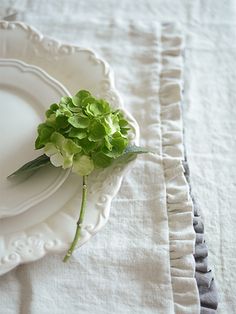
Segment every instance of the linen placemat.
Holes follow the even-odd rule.
[[[198,313],[199,309],[199,298],[196,281],[194,277],[195,265],[193,256],[195,235],[192,225],[192,204],[182,164],[183,155],[182,132],[182,125],[180,112],[182,64],[182,39],[171,24],[164,26],[159,23],[139,23],[116,21],[105,23],[90,21],[89,26],[82,22],[71,21],[53,25],[44,18],[43,29],[40,18],[33,17],[34,25],[46,33],[83,46],[91,46],[110,62],[116,74],[117,86],[121,93],[127,108],[135,117],[141,127],[141,145],[154,148],[157,154],[138,158],[136,164],[124,181],[121,189],[112,206],[110,221],[104,230],[77,252],[74,260],[68,265],[62,264],[58,256],[47,257],[36,263],[22,266],[4,277],[1,283],[6,309],[18,305],[27,313],[65,313],[68,309],[72,313],[78,310],[82,313],[134,313]],[[3,285],[9,285],[14,292],[16,304],[10,303]]]

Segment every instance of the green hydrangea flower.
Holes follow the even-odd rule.
[[[62,167],[63,169],[72,168],[72,171],[82,176],[88,175],[96,168],[107,168],[112,162],[112,161],[123,154],[128,144],[128,137],[129,125],[120,110],[113,110],[107,101],[93,97],[88,91],[81,90],[73,97],[66,96],[61,98],[59,104],[52,104],[46,114],[46,121],[38,126],[38,136],[35,142],[35,148],[39,149],[43,148],[45,154],[49,157],[52,164],[57,167]]]
[[[83,177],[81,208],[74,238],[63,260],[65,262],[69,259],[75,248],[80,238],[82,225],[85,213],[87,194],[87,179],[89,174],[96,168],[105,168],[111,165],[114,160],[120,157],[123,162],[127,162],[136,155],[142,153],[149,153],[147,149],[133,145],[130,146],[128,137],[129,125],[127,121],[120,110],[113,110],[107,101],[93,97],[88,91],[81,90],[73,97],[63,96],[58,104],[52,104],[46,112],[46,121],[38,126],[38,135],[35,144],[35,149],[44,149],[44,154],[27,163],[10,175],[9,177],[14,177],[24,173],[28,173],[37,170],[50,163],[57,167],[61,167],[65,169],[71,168],[73,172],[78,174]]]

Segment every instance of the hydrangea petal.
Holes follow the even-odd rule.
[[[65,96],[61,98],[60,103],[61,104],[65,104],[66,105],[70,103],[71,102],[71,98],[69,96]]]
[[[58,150],[55,145],[51,143],[47,143],[44,148],[44,153],[49,157],[53,155],[58,153]]]
[[[62,155],[58,152],[58,153],[55,154],[50,157],[50,160],[52,164],[56,167],[59,167],[63,165],[64,161],[64,159]]]
[[[80,90],[75,96],[79,98],[81,102],[84,98],[90,97],[88,96],[91,96],[90,92],[89,92],[85,90]]]
[[[72,102],[74,105],[75,106],[80,106],[80,98],[76,96],[72,97]]]
[[[118,131],[120,131],[119,119],[117,115],[114,115],[110,114],[105,117],[104,122],[105,127],[108,134],[113,134]]]
[[[98,141],[102,139],[106,135],[106,131],[104,126],[100,123],[96,121],[95,121],[91,127],[90,133],[89,136],[89,140],[92,141]]]
[[[109,167],[113,160],[112,158],[107,156],[102,152],[99,152],[93,155],[93,157],[94,163],[96,167],[100,168],[104,168]]]
[[[46,143],[50,141],[51,134],[54,132],[54,129],[46,124],[47,123],[43,123],[38,126],[38,136],[35,142],[35,148],[38,149],[42,148]]]
[[[72,155],[80,152],[81,151],[81,147],[75,143],[74,142],[74,141],[70,139],[66,139],[64,143],[63,144],[63,151],[69,155]]]
[[[83,130],[85,129],[73,129],[69,132],[69,136],[73,138],[83,139],[83,138],[87,137],[87,133]]]
[[[56,147],[61,148],[62,148],[65,141],[65,137],[61,134],[57,132],[54,132],[51,136],[51,141],[54,145],[55,144]]]
[[[68,120],[69,123],[76,128],[86,128],[88,127],[90,122],[89,118],[80,116],[72,116],[74,117],[70,117]]]
[[[73,165],[72,171],[82,176],[89,175],[94,169],[94,165],[93,160],[88,156],[84,155],[74,160]]]
[[[73,155],[65,155],[67,156],[63,156],[63,169],[67,169],[72,167],[73,163]]]

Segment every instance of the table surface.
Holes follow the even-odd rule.
[[[236,90],[235,85],[236,51],[236,5],[234,0],[224,1],[177,1],[171,0],[129,1],[121,0],[117,6],[117,1],[90,1],[79,1],[79,7],[75,5],[76,1],[72,1],[65,7],[68,18],[76,19],[76,10],[83,10],[85,19],[95,18],[100,19],[126,19],[144,21],[179,22],[185,36],[185,50],[184,101],[184,123],[186,147],[191,174],[193,193],[204,215],[206,237],[209,249],[209,263],[213,268],[220,295],[219,313],[232,313],[236,306],[235,296],[236,292],[235,280],[236,266],[236,255],[234,245],[234,240],[236,236],[236,217],[233,210],[236,206],[235,179],[236,168],[234,160],[234,155],[236,151],[236,142],[235,138],[236,128],[235,120],[236,110]],[[47,1],[12,1],[13,6],[21,11],[25,22],[33,24],[43,32],[47,29],[50,22],[49,16],[46,11]],[[55,2],[55,15],[61,16],[59,2]],[[57,35],[57,25],[53,24],[50,35]],[[9,6],[9,1],[2,0],[1,5]],[[64,35],[60,34],[62,41]]]

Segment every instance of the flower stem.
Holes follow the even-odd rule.
[[[65,256],[63,260],[63,262],[67,262],[70,257],[72,254],[80,238],[81,234],[80,235],[81,229],[81,225],[83,222],[85,212],[87,195],[87,176],[83,176],[83,186],[82,199],[80,213],[79,220],[78,218],[76,232],[72,243]]]

